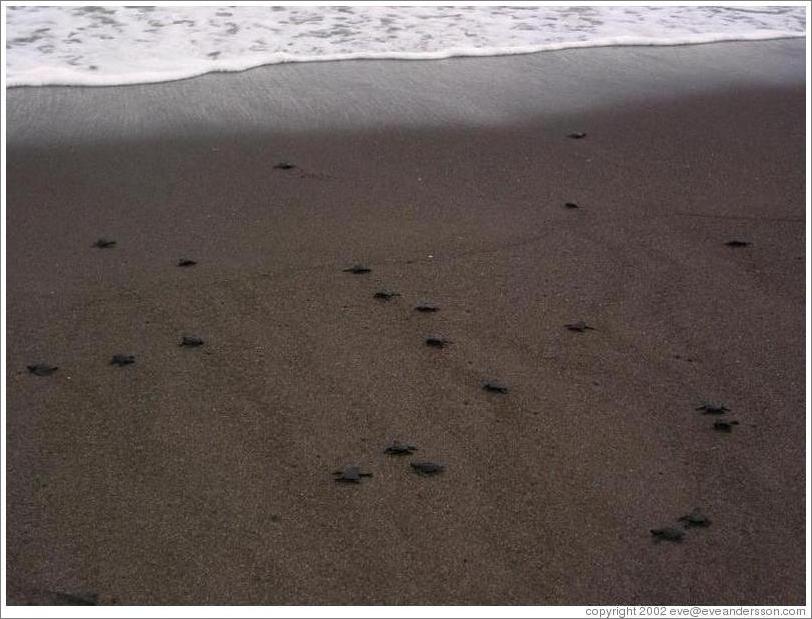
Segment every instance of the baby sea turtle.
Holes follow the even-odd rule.
[[[750,245],[751,243],[749,242],[737,240],[732,240],[725,243],[726,246],[734,248],[745,247]]]
[[[362,473],[359,466],[355,465],[345,465],[342,469],[338,470],[333,473],[336,476],[335,481],[345,483],[360,483],[362,477],[372,477],[372,473]]]
[[[569,134],[566,136],[572,139],[581,139],[585,138],[587,134],[584,132],[574,132]]]
[[[186,336],[184,335],[180,344],[180,346],[185,347],[198,347],[203,345],[205,341],[201,338],[196,336]]]
[[[596,330],[592,327],[588,326],[584,321],[579,321],[572,323],[563,325],[569,330],[576,332],[584,332],[587,330]]]
[[[365,266],[357,264],[343,270],[345,272],[356,274],[365,274],[371,272],[371,269]]]
[[[380,290],[373,294],[375,299],[384,301],[388,301],[395,297],[401,296],[399,293],[388,290]]]
[[[416,446],[398,441],[394,440],[385,448],[384,453],[391,455],[410,455],[417,450]]]
[[[27,368],[29,372],[37,376],[48,376],[52,374],[59,369],[58,367],[45,364],[35,364],[31,365],[28,365]]]
[[[438,348],[443,348],[447,345],[452,343],[452,341],[445,338],[439,337],[431,336],[426,338],[425,342],[427,346]]]
[[[496,381],[489,381],[483,384],[483,389],[489,392],[503,394],[508,394],[508,387]]]
[[[190,259],[182,258],[178,261],[177,266],[182,267],[188,267],[193,266],[197,264],[196,261]]]
[[[664,527],[666,528],[651,529],[650,532],[657,542],[661,541],[681,542],[684,536],[684,532],[682,529],[670,527]]]
[[[59,605],[99,605],[99,595],[95,593],[85,594],[70,593],[54,591],[52,592],[46,592],[54,597],[54,601]]]
[[[410,463],[413,470],[418,474],[428,476],[436,475],[443,472],[445,469],[445,465],[440,463],[426,461],[424,462],[414,462]]]
[[[718,420],[715,421],[713,426],[714,430],[722,432],[728,433],[732,432],[733,426],[739,424],[739,422],[734,420],[728,421]]]
[[[275,170],[276,169],[283,170],[288,170],[293,169],[297,166],[296,165],[286,161],[281,161],[273,166]]]
[[[709,414],[720,415],[725,413],[731,410],[723,403],[719,402],[715,402],[705,401],[698,407],[695,410],[704,412],[702,414]]]
[[[427,313],[436,312],[440,309],[438,306],[428,303],[419,303],[415,308],[415,310],[420,312]]]
[[[578,204],[573,202],[566,202],[564,205],[565,208],[570,209],[576,209],[580,208]]]
[[[683,522],[686,528],[693,527],[706,527],[711,524],[711,520],[702,513],[699,508],[694,508],[690,514],[680,517],[678,520]]]
[[[110,364],[115,365],[121,367],[135,363],[135,355],[129,355],[117,354],[112,357]]]
[[[116,245],[116,241],[104,238],[99,238],[93,245],[93,247],[100,248],[111,248]]]

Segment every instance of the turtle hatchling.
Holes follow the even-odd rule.
[[[197,264],[196,261],[190,259],[182,258],[178,261],[177,266],[182,267],[188,267],[193,266]]]
[[[54,597],[56,602],[60,605],[99,605],[99,595],[95,593],[83,594],[70,593],[55,591],[48,591],[48,593]]]
[[[436,475],[443,472],[446,466],[440,463],[425,461],[427,462],[414,462],[410,463],[413,470],[418,474],[427,476]]]
[[[651,529],[650,532],[656,541],[662,541],[681,542],[684,536],[684,532],[682,529],[670,527],[664,527],[666,528]]]
[[[452,343],[452,341],[445,338],[439,337],[431,336],[426,338],[425,342],[427,346],[438,348],[443,348],[447,345]]]
[[[384,301],[388,301],[395,297],[401,296],[399,293],[388,290],[380,290],[376,292],[373,295],[375,299]]]
[[[564,205],[565,208],[570,209],[576,209],[580,208],[578,204],[573,202],[566,202]]]
[[[391,455],[410,455],[417,450],[416,446],[398,441],[394,440],[385,448],[384,453]]]
[[[588,326],[584,321],[579,321],[572,323],[563,325],[569,330],[576,332],[584,332],[588,330],[596,330],[592,327]]]
[[[297,166],[296,165],[286,161],[281,161],[273,166],[275,170],[276,169],[283,170],[288,170],[293,169]]]
[[[93,245],[93,247],[100,248],[111,248],[116,245],[116,241],[104,238],[99,238]]]
[[[29,372],[37,376],[48,376],[52,374],[59,369],[58,367],[45,364],[35,364],[31,365],[28,365],[27,368]]]
[[[201,338],[196,336],[188,336],[184,335],[180,344],[180,346],[185,347],[198,347],[203,345],[205,341]]]
[[[439,307],[435,305],[427,303],[422,303],[415,306],[415,310],[419,312],[428,313],[435,312],[439,311]]]
[[[686,528],[693,527],[708,527],[712,522],[701,512],[699,508],[694,508],[690,514],[680,517],[678,520],[683,522]]]
[[[360,467],[356,465],[345,465],[342,469],[338,470],[333,473],[336,476],[335,481],[345,483],[360,483],[362,477],[372,477],[372,473],[365,473],[361,472]]]
[[[569,134],[566,136],[572,139],[581,139],[585,138],[587,134],[584,132],[574,132]]]
[[[121,367],[135,363],[135,355],[127,355],[117,354],[112,357],[110,364],[115,365]]]
[[[732,240],[725,243],[726,246],[734,248],[737,248],[749,246],[751,243],[749,242],[737,240]]]
[[[739,425],[739,422],[734,420],[730,421],[716,420],[713,426],[714,430],[721,432],[727,433],[731,433],[734,425]]]
[[[365,274],[371,272],[371,269],[367,267],[360,264],[357,264],[343,270],[345,272],[355,274]]]
[[[718,402],[713,402],[705,401],[698,407],[694,410],[700,411],[704,414],[709,414],[720,415],[730,411],[729,410],[724,403]]]
[[[506,394],[508,393],[508,387],[501,383],[494,381],[489,381],[483,384],[483,390],[493,393]]]

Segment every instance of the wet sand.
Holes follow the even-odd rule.
[[[533,114],[501,124],[200,132],[183,123],[158,135],[133,131],[128,139],[10,140],[8,147],[8,603],[54,603],[92,594],[102,604],[804,604],[805,319],[804,88],[802,84],[732,85],[571,113]],[[681,543],[654,542],[649,529],[672,526],[697,506],[713,521],[708,528],[690,528]],[[729,435],[712,429],[716,417],[695,410],[704,400],[723,401],[738,424]],[[357,485],[335,483],[331,472],[348,463],[374,474]],[[448,468],[436,477],[419,477],[408,466],[414,460],[440,460]],[[382,454],[392,438],[416,444],[415,457]],[[40,361],[60,367],[52,376],[33,376],[25,366]],[[486,379],[507,384],[507,395],[483,391]],[[135,365],[110,366],[113,354],[134,354]],[[201,336],[204,347],[179,347],[181,335]],[[595,328],[579,334],[563,327],[580,319]],[[401,294],[385,303],[372,297],[383,287]],[[453,341],[442,349],[425,346],[427,335]],[[342,271],[358,262],[372,270],[359,276]],[[111,249],[91,247],[100,236],[118,241]],[[440,306],[436,313],[414,311],[424,301]],[[198,264],[178,269],[181,257]]]

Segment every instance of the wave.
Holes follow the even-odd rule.
[[[80,71],[54,67],[32,69],[7,79],[7,87],[38,86],[75,86],[96,87],[159,83],[193,78],[210,73],[223,72],[241,72],[262,66],[298,62],[325,62],[347,60],[440,60],[455,57],[471,57],[517,55],[569,49],[621,46],[674,46],[739,41],[752,41],[801,37],[805,35],[792,32],[766,31],[739,34],[734,36],[723,34],[708,34],[689,36],[679,38],[622,36],[596,40],[501,48],[457,48],[428,52],[367,52],[309,55],[296,55],[281,53],[270,54],[266,57],[240,61],[212,61],[206,66],[170,71],[141,72],[124,75],[95,75]]]

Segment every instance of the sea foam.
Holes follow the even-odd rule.
[[[7,8],[7,86],[71,85],[102,86],[172,81],[219,71],[241,71],[263,65],[294,62],[364,59],[430,60],[459,56],[481,56],[529,53],[570,48],[622,45],[671,45],[805,36],[805,8],[797,6],[745,7],[675,6],[581,7],[523,6],[380,7],[372,6],[324,7],[263,6],[155,7],[71,7],[20,6]]]

